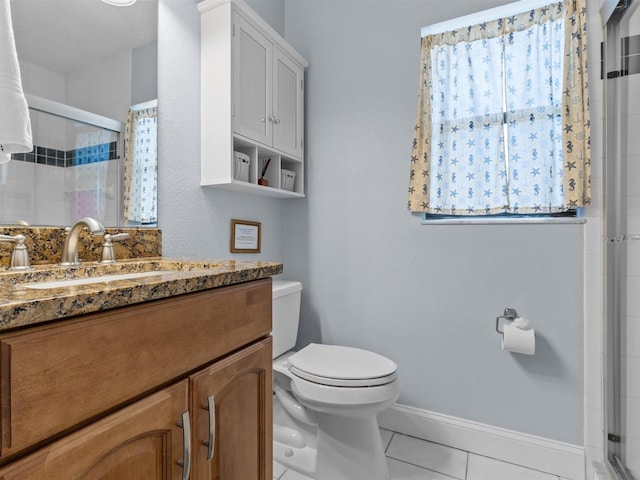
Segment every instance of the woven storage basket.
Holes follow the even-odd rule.
[[[234,151],[234,170],[233,175],[234,179],[239,181],[248,182],[249,177],[249,173],[250,157],[247,155],[240,152]]]
[[[295,178],[296,174],[294,171],[282,169],[281,172],[281,189],[288,191],[293,191],[295,182]]]

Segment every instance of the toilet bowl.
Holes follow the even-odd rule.
[[[302,285],[298,282],[273,281],[274,390],[274,460],[286,467],[317,480],[350,480],[364,478],[368,480],[389,480],[389,473],[377,422],[377,414],[388,407],[398,398],[399,390],[395,363],[381,355],[357,348],[332,345],[310,344],[296,352],[289,350],[296,342]]]

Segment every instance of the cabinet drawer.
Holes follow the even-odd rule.
[[[10,455],[36,443],[52,437],[174,380],[193,370],[268,334],[271,329],[271,279],[265,279],[156,301],[85,316],[53,325],[0,336],[0,374],[1,456]]]

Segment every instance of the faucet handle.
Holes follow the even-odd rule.
[[[128,233],[112,234],[104,234],[104,240],[102,252],[102,257],[99,263],[104,264],[111,264],[116,263],[116,259],[112,241],[120,241],[130,237]]]
[[[127,238],[129,238],[130,235],[127,233],[121,233],[117,234],[112,234],[114,235],[106,234],[104,236],[106,240],[108,236],[109,237],[112,242],[114,241],[118,241],[123,240]]]
[[[16,243],[11,254],[10,266],[9,270],[28,270],[32,268],[30,264],[28,252],[27,248],[25,244],[26,236],[19,234],[14,236],[6,235],[0,235],[0,242],[7,242]]]

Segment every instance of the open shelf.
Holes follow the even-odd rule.
[[[257,188],[259,190],[251,190],[255,193],[260,193],[260,189],[275,190],[281,192],[276,196],[290,197],[299,197],[304,196],[303,180],[304,174],[302,161],[287,156],[275,150],[258,144],[236,135],[233,140],[233,150],[247,155],[250,159],[248,182],[240,181],[234,177],[232,183]],[[295,177],[292,190],[283,189],[282,171],[292,172]],[[261,178],[268,182],[268,186],[258,184]],[[264,192],[265,195],[272,195],[274,192]],[[234,163],[232,170],[236,168]]]

